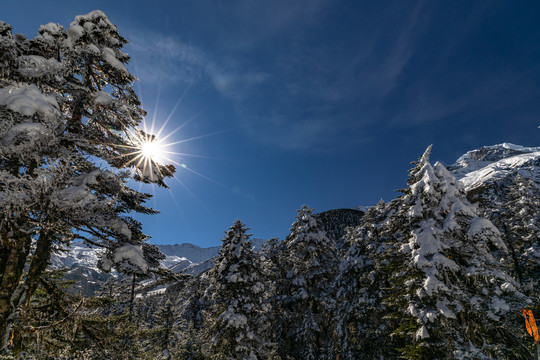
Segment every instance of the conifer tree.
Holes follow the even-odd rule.
[[[160,265],[159,261],[165,259],[165,256],[156,245],[145,242],[149,238],[139,231],[136,231],[136,236],[132,236],[129,242],[114,244],[114,248],[107,249],[99,263],[100,267],[106,272],[110,271],[112,267],[116,268],[118,271],[131,277],[131,281],[129,303],[129,320],[133,321],[134,304],[136,284],[137,279],[149,277],[152,271],[156,272]],[[135,229],[140,230],[140,225]]]
[[[333,320],[331,316],[335,302],[335,294],[331,285],[336,274],[337,258],[336,246],[319,228],[312,209],[303,204],[291,228],[291,232],[283,244],[286,249],[280,265],[282,269],[279,281],[277,285],[277,294],[274,307],[277,312],[276,316],[281,319],[278,325],[280,332],[278,348],[282,356],[289,356],[300,359],[320,359],[333,358],[334,354],[333,339]]]
[[[540,218],[540,190],[533,180],[518,174],[511,183],[500,189],[501,196],[490,201],[485,199],[482,210],[500,231],[502,237],[509,249],[512,260],[514,277],[521,283],[523,291],[537,304],[540,300],[540,229],[538,225]]]
[[[177,338],[174,329],[176,318],[175,310],[171,298],[166,296],[153,316],[153,320],[154,324],[150,330],[144,332],[144,337],[143,341],[148,349],[146,352],[152,354],[155,359],[168,360],[179,358],[175,346],[178,340]]]
[[[146,135],[137,128],[145,113],[132,87],[135,78],[125,66],[130,57],[121,50],[126,41],[102,11],[94,11],[86,15],[77,16],[68,29],[53,23],[41,26],[36,37],[31,39],[12,35],[10,25],[0,22],[0,192],[0,351],[10,353],[20,351],[11,339],[17,338],[21,314],[39,285],[40,276],[46,268],[52,252],[78,238],[98,246],[113,247],[118,241],[129,242],[135,229],[127,213],[134,211],[151,214],[156,212],[142,204],[151,196],[131,189],[125,184],[132,168],[135,179],[164,185],[164,178],[172,175],[173,167],[160,165],[152,161],[140,161],[140,146]],[[32,239],[36,241],[36,251],[29,251]]]
[[[209,353],[209,349],[211,342],[211,338],[209,329],[215,323],[212,319],[208,320],[210,309],[210,293],[205,297],[205,290],[209,290],[209,277],[204,273],[192,278],[186,285],[178,295],[179,301],[175,309],[177,315],[174,328],[177,340],[175,350],[179,355],[180,358],[188,360],[204,360]]]
[[[253,252],[246,226],[238,219],[226,234],[219,253],[210,272],[212,291],[211,295],[214,302],[214,313],[216,318],[212,328],[214,337],[211,349],[211,357],[217,359],[266,359],[270,350],[268,339],[268,324],[265,305],[266,301],[266,286],[264,276],[257,255]]]
[[[386,303],[393,311],[392,318],[400,320],[400,326],[394,329],[393,335],[402,340],[401,357],[408,359],[425,359],[516,358],[526,358],[527,352],[515,330],[505,326],[504,318],[521,307],[525,300],[517,288],[517,283],[506,273],[504,268],[493,255],[492,251],[507,251],[498,231],[489,220],[478,217],[474,209],[466,199],[463,187],[439,162],[432,166],[429,162],[430,146],[410,172],[409,185],[402,196],[391,204],[395,211],[385,223],[385,230],[390,236],[384,260],[391,274],[389,278],[390,288]]]
[[[344,249],[340,259],[339,272],[335,282],[335,286],[337,290],[337,303],[334,316],[337,320],[335,333],[336,341],[336,352],[342,360],[393,358],[397,357],[390,331],[391,327],[387,322],[386,316],[389,310],[383,302],[388,286],[387,274],[381,268],[379,261],[384,252],[384,235],[381,230],[389,212],[389,206],[381,200],[378,204],[370,208],[363,217],[362,224],[355,228],[349,228],[344,238]]]

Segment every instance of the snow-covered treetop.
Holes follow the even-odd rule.
[[[75,238],[82,238],[93,244],[116,249],[116,241],[127,242],[136,247],[141,246],[145,236],[133,235],[140,232],[127,215],[130,211],[156,213],[142,204],[151,196],[129,188],[125,183],[128,177],[164,185],[164,179],[172,175],[175,168],[152,163],[143,170],[143,164],[136,159],[138,142],[141,133],[138,127],[145,113],[133,88],[134,77],[127,69],[128,55],[121,51],[126,41],[102,11],[97,10],[77,17],[66,30],[59,24],[51,23],[40,26],[36,37],[28,39],[22,35],[13,36],[10,25],[0,21],[0,221],[3,231],[16,230],[34,233],[44,230],[54,233],[56,238],[67,242]]]
[[[226,237],[222,241],[222,248],[220,252],[220,255],[228,254],[229,257],[240,257],[244,249],[250,249],[249,239],[249,235],[246,233],[248,229],[245,225],[241,220],[237,219],[231,227],[226,233]]]
[[[325,232],[319,229],[317,222],[313,215],[313,210],[304,204],[298,211],[295,222],[292,225],[291,232],[285,240],[284,246],[287,250],[285,255],[283,267],[286,272],[285,276],[292,281],[294,296],[304,299],[311,295],[319,296],[323,289],[319,287],[322,278],[323,279],[332,277],[337,263],[337,254],[335,242],[331,240],[326,236]]]
[[[296,221],[292,224],[291,233],[287,238],[286,242],[288,248],[294,247],[306,241],[311,242],[318,242],[324,245],[330,245],[331,241],[327,237],[318,227],[317,221],[313,215],[313,209],[303,204],[302,206],[297,212]]]
[[[128,243],[118,244],[118,246],[111,251],[108,251],[100,261],[99,266],[105,271],[110,271],[113,267],[120,272],[127,274],[146,275],[148,274],[150,270],[157,269],[160,265],[159,261],[164,259],[165,255],[161,252],[157,246],[144,242],[142,243]]]
[[[232,286],[237,283],[248,283],[255,280],[258,275],[253,270],[255,255],[252,249],[252,245],[249,239],[250,235],[246,234],[248,229],[240,220],[236,220],[227,232],[225,237],[222,241],[222,245],[218,255],[215,261],[213,271],[218,283],[218,287],[225,288]]]

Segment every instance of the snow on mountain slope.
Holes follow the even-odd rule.
[[[50,261],[50,267],[54,269],[69,268],[64,278],[70,280],[75,280],[78,284],[73,288],[78,292],[89,295],[100,289],[101,284],[112,276],[119,276],[113,271],[111,274],[101,271],[97,266],[100,254],[104,249],[92,248],[82,242],[73,242],[67,250],[53,254]],[[170,269],[177,273],[183,272],[191,275],[195,275],[210,268],[213,264],[213,259],[219,252],[220,246],[216,246],[208,248],[202,248],[193,244],[185,243],[174,245],[157,245],[166,257],[161,263],[162,267]],[[252,239],[255,251],[260,251],[263,245],[266,241],[262,239]]]
[[[159,249],[167,256],[162,262],[162,266],[168,268],[176,265],[181,262],[189,262],[189,264],[202,262],[217,255],[220,247],[216,246],[207,248],[202,248],[196,245],[188,243],[182,243],[184,244],[166,245],[158,245]]]
[[[467,191],[471,191],[482,187],[486,184],[509,178],[513,178],[518,173],[527,178],[536,180],[537,176],[537,168],[540,164],[540,147],[525,147],[507,143],[497,145],[486,146],[476,150],[469,151],[458,159],[455,164],[448,166],[448,170],[454,173],[457,178],[462,181]]]
[[[178,272],[190,266],[203,263],[217,256],[221,246],[217,246],[206,248],[202,248],[196,245],[188,243],[182,243],[184,244],[166,245],[158,245],[159,249],[166,255],[166,259],[161,262],[163,267],[170,268],[174,271]],[[260,251],[266,240],[260,239],[251,239],[255,251]]]
[[[73,242],[67,251],[63,251],[52,256],[50,262],[51,267],[58,269],[59,268],[71,268],[75,266],[83,266],[92,269],[98,270],[97,265],[99,257],[99,253],[104,250],[92,248],[79,241]]]

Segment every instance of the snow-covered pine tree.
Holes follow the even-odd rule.
[[[299,359],[325,359],[334,358],[333,337],[334,326],[332,317],[335,300],[335,293],[332,284],[336,275],[337,261],[336,245],[319,228],[312,209],[304,205],[298,211],[296,219],[291,228],[291,232],[284,242],[285,251],[280,265],[281,269],[280,279],[277,284],[277,295],[274,303],[275,315],[280,321],[276,326],[280,330],[278,350],[283,359],[289,356]]]
[[[189,360],[202,360],[207,358],[212,340],[212,334],[209,332],[216,320],[212,317],[211,306],[212,301],[209,293],[212,289],[210,284],[211,278],[207,272],[193,277],[186,285],[176,296],[178,300],[175,308],[178,315],[175,325],[175,330],[178,340],[176,344],[176,350],[180,357]]]
[[[94,11],[86,15],[77,16],[68,29],[53,23],[41,26],[35,39],[26,39],[23,35],[13,36],[10,25],[0,21],[0,197],[0,347],[3,352],[16,352],[20,312],[38,286],[40,276],[46,268],[51,252],[77,238],[98,246],[113,247],[117,241],[129,241],[132,232],[127,212],[156,213],[142,204],[151,196],[138,192],[126,186],[126,179],[134,172],[118,170],[136,168],[133,178],[163,184],[164,178],[172,175],[173,167],[160,165],[151,161],[139,162],[137,150],[144,135],[136,128],[145,114],[132,87],[135,78],[125,67],[130,57],[120,50],[126,42],[102,11]],[[35,251],[30,250],[31,241],[35,241]]]
[[[533,180],[518,174],[508,186],[503,186],[492,199],[484,199],[481,208],[483,215],[490,219],[499,230],[502,238],[509,249],[512,259],[514,276],[522,285],[523,292],[530,297],[534,304],[540,304],[540,229],[537,225],[540,221],[540,190]]]
[[[280,343],[279,337],[280,337],[279,323],[280,321],[278,312],[274,307],[277,298],[276,287],[279,282],[280,269],[282,265],[280,261],[283,257],[284,249],[284,242],[280,242],[278,238],[270,238],[263,246],[260,253],[261,265],[263,273],[267,282],[267,286],[265,300],[265,306],[267,309],[267,317],[270,327],[268,337],[274,351],[277,350],[276,345]]]
[[[271,350],[271,345],[268,340],[268,327],[266,301],[266,283],[258,257],[254,252],[245,225],[237,219],[222,241],[222,245],[213,267],[209,273],[211,280],[211,296],[214,302],[214,309],[215,321],[212,325],[212,331],[214,338],[211,350],[211,359],[239,359],[247,360],[266,359]]]
[[[337,302],[334,317],[337,321],[335,333],[336,341],[336,354],[340,355],[340,360],[396,358],[397,355],[386,319],[387,309],[383,302],[388,285],[387,275],[380,267],[380,259],[384,251],[385,240],[381,230],[390,210],[386,203],[381,200],[378,204],[370,208],[364,215],[362,219],[362,224],[354,228],[348,228],[344,237],[343,252],[340,257],[339,270],[335,283],[337,291]]]
[[[391,274],[389,281],[391,287],[385,303],[394,312],[389,317],[400,320],[400,326],[394,330],[393,335],[402,339],[401,356],[406,359],[451,359],[526,358],[529,354],[514,328],[505,327],[504,317],[511,312],[518,311],[526,298],[517,290],[517,284],[493,255],[492,251],[506,251],[505,247],[495,226],[488,220],[477,216],[473,206],[467,201],[463,187],[439,162],[432,166],[429,162],[430,146],[410,172],[409,185],[402,196],[391,204],[395,212],[385,223],[386,231],[390,238],[385,256],[386,268]]]

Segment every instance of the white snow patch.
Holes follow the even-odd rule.
[[[49,74],[54,74],[61,70],[61,65],[56,59],[52,58],[45,58],[41,56],[35,55],[29,55],[27,56],[20,56],[21,62],[19,72],[23,75],[29,77],[37,78]]]
[[[93,98],[95,104],[98,105],[109,105],[112,101],[110,97],[107,93],[102,91],[97,91],[99,92],[94,93]]]
[[[247,317],[243,315],[235,313],[232,309],[227,309],[227,310],[219,316],[226,322],[227,326],[238,328],[243,327],[247,325]]]
[[[471,220],[471,223],[467,234],[469,237],[474,239],[489,240],[499,249],[506,250],[506,246],[500,237],[500,234],[498,230],[488,219],[476,217]]]
[[[11,85],[4,88],[0,89],[0,105],[6,106],[10,110],[17,112],[25,116],[33,116],[36,112],[46,117],[53,117],[59,114],[58,110],[59,106],[54,96],[44,94],[38,89],[36,85],[32,84],[33,85]]]
[[[114,250],[114,262],[121,265],[124,269],[131,270],[140,271],[145,274],[147,273],[148,269],[148,265],[144,258],[143,254],[142,245],[126,244]]]
[[[48,24],[44,25],[40,25],[38,32],[38,33],[47,32],[54,34],[59,33],[61,32],[62,28],[62,26],[56,23],[50,22]]]
[[[496,313],[502,313],[507,312],[511,309],[508,303],[502,299],[499,299],[501,298],[494,296],[491,301],[491,305],[490,309],[494,311]]]
[[[125,236],[129,239],[131,239],[132,234],[126,222],[121,219],[116,219],[116,221],[112,221],[112,222],[108,224],[111,229],[116,232]]]
[[[438,301],[437,304],[437,308],[440,313],[447,318],[454,319],[456,319],[456,316],[453,311],[450,310],[447,305],[448,305],[448,302],[445,298],[444,300]]]
[[[424,326],[422,326],[416,333],[416,340],[422,339],[429,338],[429,334],[426,327]]]
[[[73,24],[66,30],[67,36],[66,42],[69,47],[73,47],[76,41],[84,35],[85,31],[83,27],[79,25],[75,24]]]
[[[106,47],[102,49],[102,53],[105,60],[108,63],[114,68],[123,72],[127,72],[126,68],[122,62],[118,60],[113,49]]]
[[[25,134],[32,137],[45,135],[47,132],[47,127],[40,123],[21,123],[12,127],[9,131],[8,138],[15,137],[21,134]]]

